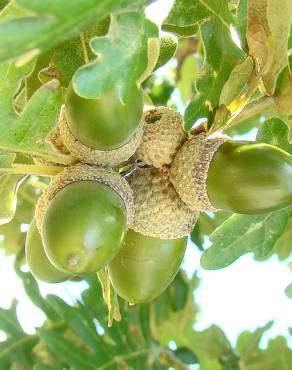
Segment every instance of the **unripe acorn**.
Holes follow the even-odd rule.
[[[65,108],[62,113],[59,124],[62,141],[72,156],[86,163],[104,165],[115,165],[129,159],[134,153],[141,141],[142,131],[141,119],[143,111],[143,90],[135,84],[130,91],[130,95],[125,103],[120,100],[119,95],[119,91],[117,87],[112,88],[104,95],[98,99],[86,99],[78,95],[75,91],[71,83],[68,88],[65,99]]]
[[[44,249],[43,244],[40,233],[37,228],[35,220],[33,220],[29,228],[26,239],[25,250],[25,254],[27,263],[31,272],[35,278],[44,282],[51,283],[57,283],[62,282],[70,278],[72,275],[67,273],[63,271],[58,270],[50,261],[47,256]]]
[[[145,303],[151,301],[163,292],[167,288],[174,278],[178,271],[185,253],[188,237],[170,240],[163,240],[143,235],[132,230],[128,230],[122,247],[116,256],[109,265],[109,270],[111,282],[117,294],[132,304],[137,303]]]
[[[155,66],[154,71],[156,70],[167,63],[174,55],[177,49],[178,43],[177,37],[171,34],[165,34],[161,36],[160,41],[160,48],[159,57]]]
[[[183,120],[180,114],[167,107],[159,107],[155,108],[152,108],[146,111],[143,116],[144,125],[142,141],[141,145],[138,148],[136,154],[138,159],[142,160],[146,164],[158,168],[171,163],[175,155],[187,137],[183,129]]]
[[[110,169],[94,167],[82,164],[65,168],[63,172],[55,176],[47,191],[39,199],[36,206],[36,217],[38,229],[40,230],[46,253],[51,262],[59,269],[79,276],[97,271],[106,265],[114,256],[120,248],[127,229],[127,224],[131,222],[133,215],[133,205],[132,192],[125,179],[116,172]]]
[[[129,227],[135,231],[145,235],[162,239],[177,239],[187,235],[192,231],[198,218],[198,212],[193,212],[179,197],[169,180],[169,173],[168,168],[157,169],[153,168],[142,168],[135,171],[129,181],[131,187],[133,192],[135,211],[134,218]]]
[[[107,166],[112,167],[117,165],[128,160],[135,152],[137,148],[140,144],[142,139],[143,125],[142,119],[131,140],[126,144],[117,149],[107,150],[103,150],[93,149],[88,147],[84,145],[73,136],[68,126],[65,111],[65,106],[63,106],[60,115],[58,125],[63,143],[68,150],[71,156],[77,159],[82,162],[94,165]]]
[[[290,206],[292,202],[292,156],[284,151],[269,144],[244,141],[231,141],[228,137],[213,136],[207,137],[204,133],[193,137],[185,143],[176,156],[170,169],[170,179],[182,199],[194,210],[213,211],[220,209],[242,214],[257,214],[272,211]]]

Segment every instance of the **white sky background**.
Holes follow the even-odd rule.
[[[189,243],[183,267],[189,272],[196,270],[201,278],[201,284],[194,297],[201,307],[201,314],[195,328],[200,331],[213,324],[217,324],[224,330],[228,338],[234,344],[238,334],[244,330],[254,330],[272,320],[276,321],[273,327],[266,335],[262,345],[265,345],[268,338],[281,334],[289,337],[287,328],[292,326],[292,301],[287,298],[284,292],[285,287],[292,281],[292,274],[286,264],[279,261],[275,256],[264,262],[259,263],[254,261],[251,254],[246,255],[225,269],[213,271],[205,271],[200,268],[199,260],[201,253],[193,244]],[[9,307],[13,298],[17,298],[19,302],[18,309],[18,316],[24,329],[29,333],[34,333],[34,327],[40,326],[45,318],[41,311],[34,306],[26,296],[21,283],[13,269],[13,257],[4,257],[3,251],[0,250],[0,306],[5,308]],[[71,304],[87,284],[83,282],[79,283],[66,282],[68,283],[51,285],[40,282],[40,287],[43,294],[53,293],[61,296]],[[173,1],[169,0],[160,0],[149,7],[147,13],[150,18],[158,23],[162,21]],[[4,340],[5,336],[0,330],[0,340]],[[291,336],[289,341],[292,349]]]

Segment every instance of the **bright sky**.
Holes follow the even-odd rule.
[[[280,263],[275,256],[264,262],[259,263],[254,261],[251,254],[245,255],[228,268],[215,271],[205,271],[201,269],[199,263],[200,253],[190,241],[185,258],[184,266],[189,273],[196,270],[202,279],[200,287],[196,292],[196,300],[201,308],[201,314],[195,328],[201,330],[213,324],[219,325],[225,332],[228,338],[234,343],[239,333],[244,330],[254,330],[271,320],[275,320],[275,324],[265,337],[264,345],[269,337],[281,334],[288,336],[287,328],[292,326],[292,300],[288,299],[284,293],[284,289],[292,280],[292,274],[286,265],[290,262]],[[9,307],[13,298],[17,298],[19,302],[18,309],[18,316],[24,329],[29,333],[33,333],[35,327],[41,325],[45,316],[29,301],[24,292],[21,282],[17,277],[13,269],[13,257],[4,257],[3,251],[0,250],[0,279],[1,283],[0,298],[0,306],[5,308]],[[53,293],[61,296],[69,302],[74,302],[74,297],[78,297],[81,291],[87,283],[72,283],[68,283],[51,285],[43,283],[39,284],[43,294]],[[164,17],[173,0],[160,0],[149,7],[148,16],[159,23]],[[4,340],[5,336],[0,332],[0,340]],[[292,341],[290,336],[290,344],[292,349]]]

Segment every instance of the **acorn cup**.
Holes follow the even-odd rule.
[[[147,236],[163,239],[177,239],[188,235],[193,229],[197,221],[199,214],[197,211],[192,211],[180,198],[169,180],[169,171],[167,167],[160,169],[150,167],[137,169],[129,179],[129,183],[133,191],[135,213],[129,228],[133,230]]]
[[[137,158],[146,164],[153,167],[160,168],[166,165],[170,165],[177,152],[187,138],[187,136],[183,129],[183,120],[181,115],[170,108],[166,107],[155,107],[146,111],[143,115],[144,126],[143,130],[142,143],[138,148],[136,154]]]
[[[125,179],[112,169],[95,167],[83,164],[78,164],[67,168],[53,179],[48,189],[39,199],[36,206],[36,222],[41,235],[45,251],[51,263],[60,270],[70,274],[80,276],[97,271],[105,266],[115,255],[121,246],[129,224],[133,217],[133,204],[132,191]]]

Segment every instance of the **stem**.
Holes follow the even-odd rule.
[[[47,176],[54,176],[63,171],[63,167],[59,166],[42,166],[32,165],[16,164],[12,167],[4,168],[0,168],[0,173],[14,174],[25,175]]]
[[[15,147],[11,146],[7,146],[0,144],[0,149],[6,152],[13,153],[19,153],[30,156],[31,157],[37,157],[50,161],[54,162],[59,164],[68,165],[72,164],[73,160],[72,156],[67,155],[57,154],[42,153],[42,152],[33,151],[20,147],[15,146]]]
[[[124,361],[124,360],[141,356],[142,355],[154,353],[152,354],[156,355],[160,355],[160,357],[163,357],[163,362],[170,365],[176,369],[179,370],[187,370],[190,368],[187,366],[178,359],[168,351],[164,348],[160,347],[152,347],[148,348],[144,348],[125,355],[118,356],[114,356],[113,359],[98,368],[101,370],[107,369],[114,365]]]
[[[83,57],[86,64],[89,63],[89,58],[86,44],[84,34],[82,31],[80,34],[81,45],[82,47]]]
[[[274,100],[272,97],[264,96],[255,99],[248,104],[243,108],[243,110],[231,117],[230,123],[227,127],[231,127],[253,117],[254,117],[260,114],[264,115],[267,119],[273,116],[279,116],[276,105],[275,106]]]
[[[0,360],[6,356],[13,351],[16,347],[21,346],[21,347],[38,337],[38,333],[35,334],[31,335],[27,335],[24,337],[20,339],[15,341],[9,346],[0,351]],[[63,321],[60,322],[56,324],[54,324],[47,329],[44,329],[41,331],[48,332],[53,329],[66,327],[66,323]]]

